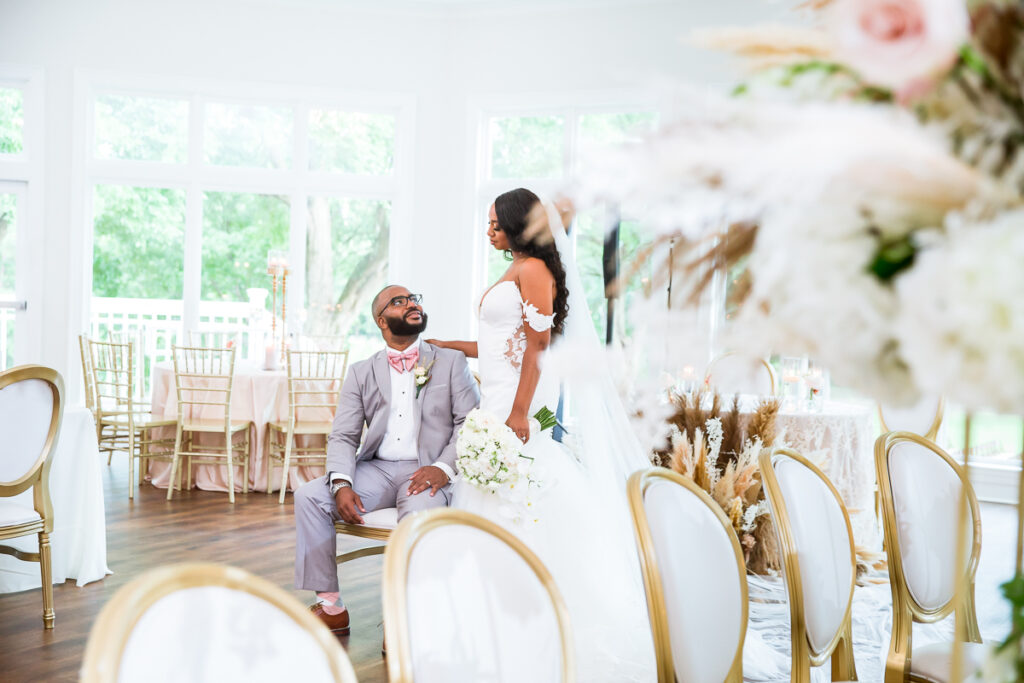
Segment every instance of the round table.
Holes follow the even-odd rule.
[[[848,510],[855,539],[858,546],[873,550],[881,549],[881,535],[875,512],[875,475],[873,447],[876,436],[876,414],[873,405],[848,402],[826,401],[819,410],[802,410],[780,409],[777,414],[775,447],[790,447],[819,467],[836,487]],[[753,396],[742,396],[740,403],[741,419],[748,419],[753,415],[758,399]],[[722,414],[731,409],[732,401],[723,397]]]
[[[98,450],[95,425],[91,412],[84,406],[65,407],[57,445],[52,457],[49,478],[50,495],[53,509],[53,532],[51,536],[51,561],[53,582],[58,584],[75,578],[78,586],[104,578],[110,571],[107,566],[104,500],[102,473],[106,465]],[[40,564],[0,554],[0,593],[15,592],[41,587]],[[34,535],[8,540],[3,543],[27,552],[38,552],[38,538]],[[11,499],[31,505],[33,493],[30,489]]]
[[[232,420],[247,420],[253,423],[250,435],[249,487],[258,491],[266,491],[267,471],[266,445],[267,423],[277,421],[287,421],[289,408],[287,372],[281,370],[266,371],[250,363],[236,363],[233,376],[231,414]],[[152,390],[152,408],[154,416],[169,419],[176,419],[177,410],[174,373],[172,363],[161,363],[154,366]],[[197,465],[192,468],[194,485],[203,490],[227,491],[227,466]],[[307,481],[324,474],[324,467],[292,466],[289,473],[289,488],[293,490]],[[150,461],[148,475],[154,487],[167,488],[170,476],[170,462]],[[241,492],[242,466],[237,466],[234,474],[235,490]],[[280,469],[276,468],[271,477],[271,490],[276,489],[280,481]],[[161,432],[173,438],[173,428]],[[329,420],[331,415],[325,414],[324,418]]]

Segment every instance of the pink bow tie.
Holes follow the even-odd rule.
[[[411,371],[414,367],[419,358],[419,350],[417,345],[401,353],[394,353],[389,351],[387,355],[390,366],[400,373]]]

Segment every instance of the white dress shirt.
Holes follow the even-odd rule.
[[[379,459],[392,461],[407,460],[418,460],[418,434],[416,433],[414,412],[416,396],[415,377],[413,371],[399,372],[389,364],[391,387],[390,407],[386,431],[376,455]],[[454,477],[454,472],[446,463],[436,462],[432,465],[442,470],[451,481]],[[341,474],[332,472],[330,481],[346,480],[352,483],[349,478]],[[385,352],[397,354],[402,352],[387,346]]]

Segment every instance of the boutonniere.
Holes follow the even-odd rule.
[[[423,366],[418,364],[414,367],[413,372],[416,388],[415,397],[417,399],[422,389],[431,379],[430,371],[436,360],[436,358],[427,365]]]

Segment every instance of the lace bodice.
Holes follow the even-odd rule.
[[[523,300],[517,284],[512,280],[497,282],[484,296],[480,303],[478,349],[482,399],[481,406],[502,418],[507,417],[517,390],[522,363],[527,344],[525,324],[538,331],[550,330],[555,316],[541,314],[536,306]],[[536,409],[546,406],[555,411],[558,398],[558,385],[543,372],[531,405]]]

